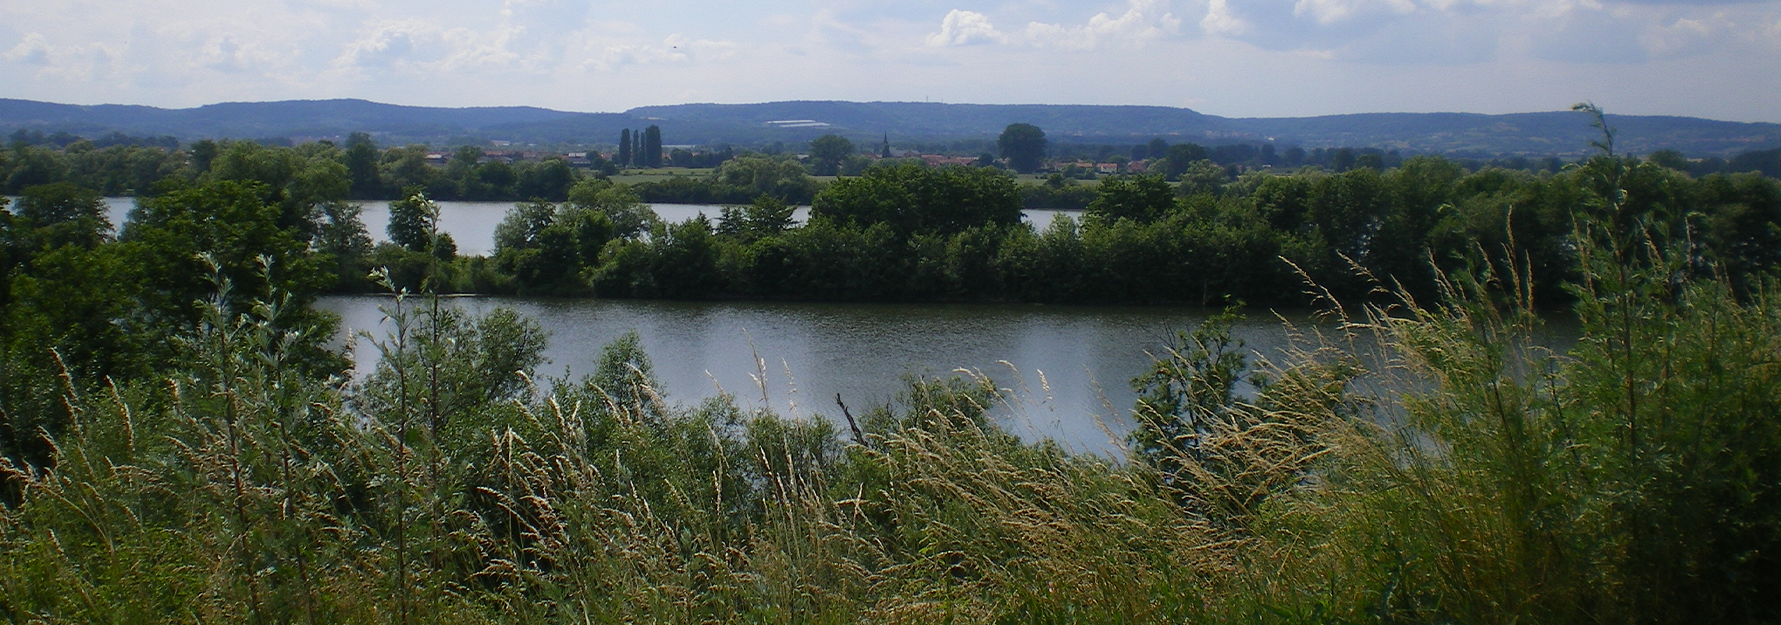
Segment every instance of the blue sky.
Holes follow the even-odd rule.
[[[81,104],[116,103],[184,107],[216,102],[353,97],[393,103],[442,106],[531,105],[574,111],[617,111],[640,105],[809,99],[1184,106],[1224,116],[1288,116],[1391,111],[1517,112],[1562,109],[1577,101],[1594,100],[1612,113],[1688,115],[1730,120],[1781,122],[1781,0],[1740,2],[1702,0],[1124,0],[1107,2],[919,0],[711,1],[453,0],[0,0],[0,96]]]

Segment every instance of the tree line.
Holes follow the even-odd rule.
[[[558,237],[526,236],[498,240],[496,268],[513,280],[501,283],[499,292],[617,297],[760,298],[879,301],[955,300],[1066,303],[1141,303],[1306,305],[1325,294],[1306,292],[1307,278],[1339,297],[1363,299],[1370,288],[1353,268],[1434,302],[1443,294],[1439,275],[1490,265],[1501,273],[1528,273],[1541,305],[1566,307],[1576,259],[1575,223],[1589,217],[1582,202],[1592,191],[1588,166],[1545,175],[1496,168],[1471,173],[1447,158],[1417,157],[1384,171],[1361,167],[1340,173],[1309,170],[1284,175],[1257,171],[1228,179],[1220,167],[1173,183],[1156,174],[1101,179],[1080,219],[1062,215],[1042,230],[1020,220],[1024,195],[1011,177],[994,169],[897,164],[836,181],[815,194],[806,223],[789,221],[789,204],[771,194],[715,216],[673,224],[652,222],[626,232],[593,228],[593,241],[570,236],[589,213],[610,212],[583,200],[552,208],[532,203],[512,212],[504,229],[541,233],[554,227]],[[1614,220],[1649,228],[1690,248],[1735,283],[1750,288],[1781,264],[1781,189],[1774,179],[1752,174],[1693,176],[1647,160],[1624,159],[1627,200]],[[517,259],[533,254],[554,259],[547,279],[516,271]],[[645,213],[636,203],[616,214]]]
[[[622,167],[661,168],[663,155],[660,128],[654,124],[641,131],[622,130],[615,155],[615,163]]]
[[[1233,181],[1186,195],[1160,177],[1115,178],[1082,221],[1023,236],[1009,178],[987,169],[886,167],[823,189],[805,226],[771,195],[710,222],[656,223],[622,184],[582,180],[565,201],[520,204],[497,234],[508,261],[539,278],[579,256],[624,288],[697,284],[713,250],[721,273],[726,241],[777,249],[790,236],[842,258],[878,239],[890,250],[958,246],[959,269],[986,250],[965,239],[1005,237],[1082,253],[1069,239],[1167,238],[1175,228],[1241,229],[1245,214],[1335,253],[1365,286],[1329,284],[1325,334],[1292,332],[1290,348],[1259,363],[1231,332],[1235,309],[1174,335],[1137,379],[1129,455],[1120,460],[1072,453],[1049,441],[1020,441],[1000,425],[1019,398],[982,376],[911,379],[892,402],[789,416],[733,395],[691,405],[668,402],[636,335],[621,336],[588,359],[591,375],[539,384],[546,332],[510,309],[472,316],[433,297],[401,293],[386,305],[392,327],[369,370],[356,377],[329,344],[335,323],[306,306],[337,270],[327,240],[364,237],[336,210],[348,191],[250,179],[228,154],[198,178],[159,184],[114,238],[95,193],[67,182],[30,186],[0,220],[0,614],[12,621],[126,622],[485,623],[788,621],[1153,622],[1768,623],[1781,613],[1771,595],[1781,578],[1780,308],[1772,295],[1776,182],[1750,175],[1698,177],[1614,154],[1609,133],[1601,155],[1560,174],[1464,170],[1449,161],[1410,159],[1397,168]],[[391,208],[394,245],[424,255],[421,294],[434,294],[456,258],[436,228],[436,205],[419,193]],[[1464,246],[1478,255],[1438,275],[1434,300],[1387,259]],[[1562,351],[1539,338],[1550,292],[1568,293],[1579,340]],[[1474,240],[1423,250],[1413,244],[1436,230]],[[644,273],[608,272],[614,261]]]
[[[900,159],[882,159],[856,175],[823,185],[791,156],[742,155],[725,162],[707,176],[681,176],[630,186],[541,165],[510,183],[535,192],[507,219],[506,232],[489,258],[459,258],[449,234],[424,239],[426,200],[494,197],[481,174],[509,166],[477,161],[475,148],[462,148],[444,168],[430,167],[408,147],[386,151],[388,170],[372,168],[370,143],[359,140],[344,150],[321,143],[273,149],[249,141],[196,145],[186,163],[146,158],[166,154],[154,148],[115,146],[106,150],[154,164],[144,203],[174,189],[223,181],[263,185],[280,206],[283,221],[329,270],[323,289],[362,291],[378,288],[367,275],[372,268],[388,268],[396,283],[413,288],[432,275],[441,289],[471,292],[626,297],[1007,301],[1067,303],[1305,304],[1302,280],[1307,276],[1344,296],[1366,290],[1346,273],[1356,265],[1424,297],[1438,294],[1437,273],[1475,265],[1503,246],[1512,245],[1542,286],[1541,300],[1562,307],[1574,243],[1568,239],[1588,172],[1581,167],[1542,173],[1496,168],[1471,171],[1452,159],[1416,156],[1389,168],[1376,163],[1339,172],[1318,168],[1234,172],[1204,158],[1180,172],[1106,177],[1088,185],[1056,174],[1041,185],[1021,185],[996,168],[932,167]],[[1658,220],[1742,282],[1777,264],[1775,180],[1752,174],[1693,176],[1657,155],[1628,161],[1629,220]],[[408,195],[392,204],[388,243],[374,245],[351,200],[368,184],[386,185],[409,179]],[[735,205],[703,222],[659,224],[647,201]],[[1086,209],[1040,230],[1020,221],[1021,207],[1058,206]],[[27,181],[43,162],[61,163],[47,153],[28,147],[7,180]],[[799,205],[812,206],[804,224],[772,217]],[[1189,143],[1165,148],[1198,156]]]
[[[16,195],[28,186],[66,181],[112,196],[149,194],[154,183],[171,175],[195,180],[218,154],[241,142],[293,153],[286,160],[327,158],[348,167],[351,199],[394,200],[416,187],[438,200],[511,201],[539,198],[562,202],[570,185],[581,177],[611,176],[624,167],[671,167],[713,169],[738,156],[790,158],[781,147],[759,152],[675,148],[664,153],[659,126],[621,132],[612,160],[596,152],[586,152],[587,167],[571,167],[563,157],[514,162],[490,156],[483,148],[471,145],[452,148],[441,164],[428,161],[435,149],[422,145],[378,147],[368,134],[352,133],[341,146],[327,140],[295,146],[286,138],[245,141],[197,141],[184,147],[173,137],[136,137],[114,132],[91,140],[64,131],[48,134],[26,128],[11,134],[8,149],[0,151],[0,193]],[[1133,161],[1149,161],[1151,172],[1175,181],[1188,174],[1208,176],[1215,165],[1230,179],[1252,170],[1288,171],[1308,166],[1339,173],[1355,168],[1387,169],[1398,166],[1407,158],[1396,151],[1373,148],[1283,148],[1272,145],[1170,143],[1161,138],[1128,147],[1106,144],[1050,142],[1039,127],[1014,123],[997,140],[914,145],[918,150],[945,153],[981,153],[975,165],[1008,168],[1025,173],[1035,171],[1046,156],[1064,160],[1084,159],[1121,165]],[[843,136],[825,135],[810,142],[806,174],[858,176],[875,164],[896,164],[887,136],[870,157]],[[1716,173],[1756,172],[1781,177],[1781,149],[1749,151],[1735,157],[1690,159],[1675,150],[1659,150],[1645,159],[1698,177]],[[1069,190],[1069,181],[1098,179],[1096,171],[1066,162],[1048,189],[1023,188],[1028,208],[1086,208],[1087,190]],[[648,202],[745,203],[754,199],[707,188],[708,179],[675,180],[663,190],[638,189]],[[1555,158],[1504,157],[1451,159],[1469,171],[1505,169],[1555,173],[1570,163]],[[785,199],[806,204],[808,197]]]

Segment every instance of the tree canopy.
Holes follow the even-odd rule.
[[[826,134],[815,139],[811,143],[810,152],[813,174],[821,176],[830,176],[837,175],[843,162],[854,153],[855,147],[852,142],[845,138],[834,134]]]
[[[1044,133],[1039,127],[1024,123],[1009,124],[998,138],[997,145],[1002,157],[1008,160],[1009,167],[1020,173],[1031,173],[1037,171],[1046,155],[1048,143]]]
[[[912,164],[870,168],[863,176],[838,180],[814,199],[811,216],[863,225],[884,223],[903,234],[928,233],[952,234],[974,226],[1018,224],[1021,218],[1021,197],[1011,177],[993,169],[958,167],[935,168]]]

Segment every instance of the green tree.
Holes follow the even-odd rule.
[[[519,170],[514,190],[516,196],[525,199],[541,199],[551,201],[567,201],[569,190],[576,181],[575,171],[562,158],[548,158],[537,163],[528,164]]]
[[[1145,223],[1156,221],[1174,210],[1176,206],[1176,193],[1160,175],[1126,175],[1107,177],[1101,181],[1098,195],[1087,207],[1088,213],[1108,222],[1124,219]]]
[[[760,236],[770,236],[785,231],[793,225],[795,207],[776,197],[763,195],[755,200],[745,211],[750,231]]]
[[[1251,194],[1258,215],[1277,231],[1287,233],[1299,232],[1305,227],[1311,182],[1307,177],[1264,175]]]
[[[67,383],[82,392],[92,392],[100,380],[115,379],[125,384],[144,375],[156,365],[166,364],[166,326],[144,322],[136,303],[144,282],[137,263],[119,245],[86,245],[100,236],[69,236],[67,229],[78,222],[65,222],[54,228],[64,231],[53,235],[31,227],[27,222],[0,209],[0,458],[44,468],[52,463],[50,439],[63,435],[70,418]],[[17,493],[7,485],[0,485],[0,499]],[[42,248],[43,243],[60,238],[64,244]]]
[[[1752,173],[1708,176],[1697,185],[1697,192],[1707,211],[1706,226],[1707,244],[1720,267],[1726,272],[1731,282],[1746,297],[1763,289],[1763,275],[1781,266],[1781,181]]]
[[[1047,140],[1044,133],[1039,127],[1024,123],[1015,123],[1006,127],[997,140],[997,146],[1002,157],[1008,160],[1009,167],[1020,173],[1032,173],[1038,170],[1047,152]]]
[[[953,234],[975,226],[1010,226],[1020,223],[1022,199],[1012,177],[998,170],[966,167],[931,168],[921,165],[905,164],[891,167],[874,167],[861,176],[835,181],[814,199],[811,211],[812,219],[825,219],[867,227],[877,223],[887,224],[901,236],[916,234]]]
[[[402,190],[405,196],[410,189],[419,189],[431,193],[433,185],[438,178],[438,171],[427,163],[427,147],[420,145],[410,145],[397,148],[391,148],[385,151],[380,166],[381,177],[390,188]]]
[[[342,163],[346,168],[351,182],[350,195],[353,199],[373,199],[381,197],[385,191],[380,178],[376,148],[369,135],[363,132],[355,132],[348,136],[345,150],[342,155]]]
[[[508,212],[502,222],[497,225],[494,232],[494,240],[497,252],[507,249],[525,249],[535,247],[540,234],[555,223],[557,209],[555,205],[546,201],[519,202]]]
[[[1169,478],[1176,480],[1192,480],[1184,470],[1188,464],[1201,464],[1211,459],[1198,444],[1220,423],[1249,417],[1235,402],[1237,387],[1251,377],[1244,342],[1231,334],[1232,326],[1243,318],[1231,308],[1202,322],[1193,332],[1177,332],[1160,356],[1154,357],[1150,369],[1130,382],[1140,396],[1133,411],[1139,426],[1129,435],[1135,457],[1158,468]]]
[[[290,295],[293,306],[286,311],[294,318],[274,320],[287,327],[324,325],[306,304],[335,280],[299,230],[279,226],[280,208],[268,200],[274,194],[263,184],[231,181],[218,181],[173,191],[142,201],[138,211],[120,237],[143,281],[142,297],[147,322],[190,328],[199,321],[200,313],[191,303],[206,299],[217,290],[212,278],[220,276],[231,284],[229,305],[243,311],[253,298],[264,298],[274,291]]]
[[[662,164],[663,153],[661,129],[656,125],[652,124],[644,130],[641,143],[642,151],[640,160],[643,166],[651,168],[660,168]]]
[[[855,152],[855,147],[849,139],[833,134],[825,134],[813,140],[810,146],[810,156],[813,173],[820,176],[833,176],[839,174],[842,163]]]
[[[1180,193],[1187,196],[1198,195],[1218,195],[1229,178],[1225,169],[1210,160],[1202,159],[1193,163],[1181,174]]]
[[[424,427],[434,442],[450,449],[464,449],[483,433],[492,406],[521,397],[527,391],[527,375],[546,360],[542,355],[549,334],[538,323],[508,308],[498,308],[483,316],[471,317],[453,308],[425,307],[400,321],[414,325],[407,329],[406,344],[389,346],[354,397],[370,414],[416,416],[415,432]]]
[[[1172,180],[1177,179],[1186,172],[1194,163],[1208,159],[1209,154],[1204,147],[1191,143],[1183,143],[1168,146],[1164,162],[1164,169],[1160,172],[1153,171],[1150,173],[1160,173]]]
[[[349,291],[362,291],[373,287],[366,275],[369,269],[368,258],[373,248],[373,242],[361,217],[363,209],[355,203],[343,202],[327,202],[320,207],[320,221],[313,243],[316,253],[330,263],[329,270],[338,278],[335,289]]]
[[[385,231],[390,241],[410,251],[425,252],[432,248],[437,219],[437,206],[426,198],[423,192],[417,189],[411,189],[405,198],[390,202],[389,207],[389,216]]]
[[[773,196],[761,195],[751,205],[744,207],[726,206],[723,210],[721,219],[717,226],[717,232],[722,235],[738,237],[745,241],[751,241],[780,234],[792,226],[795,207]]]
[[[1665,149],[1653,152],[1646,158],[1649,162],[1666,168],[1685,173],[1690,171],[1690,162],[1682,152],[1672,149]]]
[[[1359,154],[1354,161],[1353,167],[1371,169],[1375,171],[1384,171],[1385,167],[1385,163],[1382,155],[1376,152],[1370,151]]]
[[[254,142],[238,141],[229,143],[214,157],[209,171],[200,180],[234,181],[264,185],[269,194],[268,199],[280,207],[280,227],[293,229],[306,239],[313,236],[321,204],[345,200],[351,193],[351,181],[348,170],[330,151],[303,151],[287,148],[267,148]]]
[[[722,163],[713,173],[713,181],[719,184],[747,190],[747,197],[770,195],[792,203],[808,202],[815,193],[816,185],[803,166],[791,157],[740,156]]]
[[[594,176],[601,177],[605,177],[617,174],[617,166],[616,162],[607,160],[598,151],[587,151],[585,157],[589,163],[589,170]]]
[[[91,248],[108,239],[111,227],[105,203],[97,193],[67,182],[25,188],[13,209],[19,230],[33,230],[29,237],[32,247],[43,250],[69,245]]]
[[[1134,158],[1162,159],[1168,156],[1169,144],[1164,140],[1160,138],[1153,138],[1145,147],[1145,153],[1141,158],[1134,153]]]
[[[195,176],[209,171],[213,160],[222,149],[217,142],[209,139],[204,139],[192,144],[189,150],[191,167]]]
[[[479,163],[484,156],[484,152],[479,146],[471,145],[464,145],[458,147],[453,153],[451,163],[456,164],[460,164],[467,168],[472,167]]]
[[[27,187],[54,183],[65,180],[67,173],[67,163],[52,149],[15,144],[11,152],[11,171],[7,173],[5,181],[5,190],[10,193],[16,193]]]
[[[630,129],[623,129],[618,141],[617,150],[615,158],[619,166],[624,167],[628,167],[633,165],[633,153],[632,138]]]
[[[1355,169],[1342,174],[1320,178],[1312,185],[1308,199],[1308,216],[1332,250],[1358,262],[1363,260],[1390,207],[1388,189],[1379,173],[1371,169]]]
[[[513,166],[503,161],[494,160],[478,164],[472,173],[478,187],[482,190],[483,198],[513,197],[515,193],[515,187],[519,180],[519,176]]]
[[[1455,186],[1465,174],[1463,168],[1448,160],[1429,157],[1414,157],[1386,175],[1385,182],[1390,190],[1390,206],[1385,212],[1363,263],[1376,275],[1391,282],[1422,301],[1434,301],[1437,296],[1437,287],[1430,262],[1437,254],[1431,247],[1431,233],[1438,224],[1443,207],[1450,207],[1454,199]]]
[[[599,261],[599,256],[606,244],[617,237],[616,228],[612,221],[606,214],[590,211],[569,211],[559,215],[559,222],[568,222],[567,225],[574,228],[580,266],[586,267],[596,266]]]
[[[661,296],[684,299],[707,298],[717,295],[723,286],[717,266],[718,252],[710,221],[702,215],[677,224],[657,228],[651,237],[651,246],[655,249],[656,263],[652,270],[656,287]]]
[[[500,270],[512,275],[521,293],[565,295],[583,291],[579,278],[582,266],[596,263],[599,250],[612,236],[611,222],[603,214],[566,205],[560,208],[544,200],[516,204],[496,230],[495,263]]]
[[[605,216],[610,222],[614,236],[627,239],[639,237],[660,221],[658,216],[647,205],[640,201],[635,192],[628,186],[601,179],[583,179],[570,190],[568,201],[576,210],[594,212]]]

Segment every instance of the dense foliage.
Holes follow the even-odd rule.
[[[100,148],[83,139],[58,149],[53,145],[30,145],[19,141],[0,153],[0,192],[15,194],[36,185],[67,181],[109,196],[155,194],[155,185],[168,177],[190,181],[209,175],[227,177],[243,175],[260,176],[254,179],[280,187],[293,182],[297,188],[344,185],[345,199],[400,199],[407,190],[419,188],[437,199],[502,200],[541,198],[562,201],[569,186],[583,175],[560,158],[516,162],[486,157],[482,149],[472,146],[457,148],[443,164],[430,163],[428,147],[415,145],[378,149],[367,135],[355,132],[342,147],[326,141],[290,147],[267,146],[249,141],[198,141],[182,151],[159,145],[118,144]]]
[[[1042,163],[1047,151],[1048,141],[1040,128],[1031,124],[1015,123],[1007,126],[997,139],[997,146],[1001,157],[1007,160],[1009,168],[1021,173],[1031,173],[1037,170]]]
[[[860,176],[840,179],[815,194],[807,222],[746,223],[745,211],[725,211],[718,219],[652,226],[602,241],[561,242],[585,250],[607,246],[540,283],[514,273],[509,289],[527,293],[590,294],[607,297],[758,298],[901,301],[942,299],[1069,303],[1308,304],[1325,294],[1301,288],[1307,276],[1341,300],[1366,299],[1376,280],[1429,303],[1441,298],[1437,275],[1481,269],[1528,273],[1538,307],[1566,308],[1575,297],[1562,286],[1576,280],[1578,219],[1606,219],[1620,226],[1657,218],[1672,224],[1666,237],[1688,240],[1692,252],[1714,263],[1739,293],[1746,293],[1781,262],[1781,190],[1774,179],[1752,174],[1694,176],[1648,161],[1613,159],[1627,202],[1612,217],[1587,208],[1586,200],[1599,192],[1599,161],[1552,175],[1490,168],[1472,173],[1445,158],[1415,157],[1385,171],[1362,167],[1339,173],[1310,169],[1284,174],[1257,171],[1234,177],[1202,160],[1173,182],[1158,174],[1106,177],[1090,188],[1057,176],[1040,187],[1022,187],[995,169],[904,165],[872,167]],[[752,195],[772,204],[810,188],[786,184],[805,179],[788,162],[741,157],[720,169],[717,178],[735,200]],[[1035,188],[1060,195],[1081,188],[1082,218],[1061,215],[1042,231],[1017,220]],[[565,210],[515,209],[569,216]]]
[[[1019,197],[1009,180],[986,170],[890,168],[825,189],[805,226],[794,226],[792,206],[769,195],[710,222],[658,223],[627,186],[583,180],[560,203],[524,202],[501,224],[497,257],[474,262],[446,253],[432,201],[412,194],[385,254],[411,264],[421,291],[486,279],[489,285],[692,297],[730,287],[732,271],[807,296],[941,296],[994,287],[1008,245],[1074,255],[1058,266],[1081,272],[1133,245],[1157,256],[1073,283],[1075,289],[1132,288],[1194,242],[1288,240],[1307,275],[1342,276],[1310,261],[1349,258],[1352,283],[1313,283],[1332,322],[1289,331],[1292,350],[1253,355],[1227,332],[1235,309],[1177,337],[1133,384],[1141,393],[1126,459],[1079,456],[1002,431],[1021,404],[983,378],[912,379],[895,403],[798,418],[723,397],[688,407],[665,398],[635,334],[607,345],[585,378],[538,381],[545,332],[511,310],[470,317],[437,297],[394,296],[376,366],[354,378],[325,346],[334,327],[306,304],[367,241],[342,203],[347,186],[300,183],[341,170],[234,146],[198,179],[160,186],[114,240],[97,194],[70,184],[32,186],[0,215],[0,426],[0,616],[11,622],[1060,622],[1767,623],[1781,616],[1781,362],[1781,305],[1773,294],[1776,183],[1752,176],[1700,178],[1613,156],[1607,153],[1561,175],[1469,174],[1435,159],[1391,169],[1242,179],[1183,195],[1161,178],[1123,178],[1100,195],[1086,220],[1035,233],[1017,223]],[[1541,310],[1562,295],[1580,328],[1568,349],[1540,341]],[[1274,257],[1190,266],[1233,272]],[[378,273],[386,289],[402,278],[393,265]]]
[[[1586,196],[1600,191],[1588,166],[1544,171],[1468,167],[1448,159],[1349,149],[1278,155],[1244,146],[1205,147],[1157,140],[1131,149],[1155,161],[1152,174],[1075,179],[1059,173],[1036,185],[1021,185],[993,168],[930,167],[900,158],[866,162],[837,136],[825,141],[817,166],[858,170],[833,183],[819,184],[796,158],[753,155],[730,157],[708,175],[664,176],[656,182],[622,185],[579,173],[560,160],[519,164],[487,159],[477,147],[459,148],[442,166],[431,164],[421,146],[379,150],[361,133],[339,147],[323,142],[282,149],[249,142],[199,142],[182,154],[151,144],[120,142],[101,149],[73,141],[60,150],[19,142],[0,159],[7,186],[19,191],[63,181],[105,193],[135,192],[145,207],[180,189],[226,181],[257,185],[293,244],[312,247],[325,275],[314,289],[374,291],[368,271],[381,266],[399,287],[419,288],[424,277],[444,291],[636,297],[1015,301],[1069,303],[1308,304],[1318,296],[1299,286],[1307,276],[1341,299],[1367,298],[1371,283],[1354,269],[1427,302],[1440,297],[1435,275],[1490,264],[1529,272],[1539,306],[1562,309],[1573,297],[1560,286],[1575,279],[1575,224]],[[1682,224],[1668,236],[1687,239],[1743,293],[1781,260],[1781,195],[1772,179],[1753,174],[1691,176],[1679,154],[1660,153],[1624,164],[1618,184],[1629,194],[1624,219],[1655,214]],[[531,236],[503,239],[489,258],[459,258],[449,234],[423,233],[416,193],[431,200],[525,198],[513,219],[530,220]],[[691,224],[659,224],[639,202],[812,205],[805,222],[748,222],[742,209]],[[349,198],[392,197],[390,244],[374,245]],[[1080,218],[1060,218],[1041,231],[1018,222],[1019,207],[1083,208]],[[1299,170],[1244,168],[1291,161],[1328,163]],[[646,128],[627,137],[638,150],[651,135]],[[1520,257],[1492,261],[1510,243]],[[1031,133],[1015,127],[1011,140]]]
[[[1281,362],[1245,367],[1215,323],[1189,337],[1144,378],[1135,462],[1117,466],[1002,435],[987,413],[1003,392],[973,380],[916,380],[899,403],[869,411],[846,437],[822,420],[796,421],[724,400],[677,408],[660,397],[634,336],[608,346],[588,379],[556,381],[548,392],[526,384],[544,339],[536,326],[505,311],[473,319],[428,300],[393,300],[396,327],[374,372],[354,385],[293,370],[274,305],[210,296],[188,338],[190,359],[171,374],[65,390],[70,427],[56,438],[52,465],[6,464],[10,500],[0,518],[0,611],[14,619],[352,622],[817,620],[1130,621],[1761,622],[1772,618],[1778,445],[1773,354],[1781,347],[1781,321],[1767,297],[1740,305],[1719,280],[1673,281],[1680,259],[1640,232],[1588,230],[1578,292],[1583,339],[1565,356],[1538,348],[1522,284],[1486,273],[1451,276],[1454,306],[1375,309]],[[1253,397],[1239,401],[1234,384],[1253,384]]]

